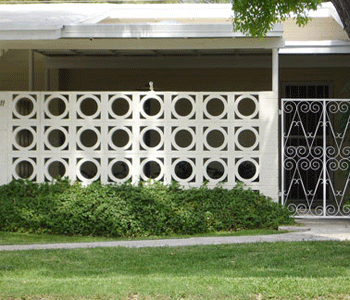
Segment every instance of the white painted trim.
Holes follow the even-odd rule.
[[[338,41],[326,40],[324,41],[314,41],[310,42],[300,41],[286,41],[284,48],[279,50],[279,54],[337,54],[350,54],[350,41]]]
[[[19,30],[13,29],[1,30],[0,28],[0,41],[3,40],[55,40],[61,38],[61,34],[62,28],[55,28],[51,29],[23,29]]]
[[[87,38],[75,39],[43,40],[14,40],[0,41],[0,49],[85,49],[91,49],[125,50],[152,49],[162,50],[199,49],[264,49],[281,48],[284,44],[284,40],[280,38],[266,38],[262,40],[257,38],[250,38],[245,38],[173,38],[164,39],[150,38],[145,39],[135,38],[133,39],[129,38],[121,40],[111,39],[91,39]]]
[[[232,23],[212,23],[190,24],[186,24],[178,22],[172,22],[170,23],[145,23],[123,24],[107,24],[85,25],[73,25],[65,26],[62,32],[62,38],[197,38],[210,37],[214,38],[223,37],[247,37],[240,32],[234,32]],[[283,24],[277,24],[273,29],[267,33],[266,38],[273,37],[282,37],[283,33]]]

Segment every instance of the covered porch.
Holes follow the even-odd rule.
[[[42,182],[51,180],[59,176],[87,184],[99,179],[102,183],[159,180],[167,184],[177,181],[186,187],[199,186],[205,183],[212,187],[220,183],[230,188],[240,181],[278,201],[278,48],[283,46],[282,27],[277,25],[264,40],[247,37],[232,30],[230,4],[197,6],[191,5],[168,5],[138,6],[141,15],[135,18],[135,5],[92,5],[96,11],[86,19],[82,9],[85,21],[72,24],[66,19],[77,18],[76,11],[69,6],[63,23],[50,26],[43,21],[44,26],[30,29],[18,26],[0,31],[0,48],[9,50],[2,57],[10,57],[22,51],[28,51],[27,89],[1,92],[0,123],[0,138],[6,142],[1,145],[0,163],[1,167],[0,184],[6,183],[15,178],[24,178]],[[146,13],[150,18],[146,20],[142,17]]]

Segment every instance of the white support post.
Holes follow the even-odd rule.
[[[34,89],[34,52],[33,50],[29,50],[29,54],[28,71],[28,89],[29,91],[33,91]]]
[[[272,51],[272,89],[276,96],[279,97],[279,53],[278,48],[273,48]]]

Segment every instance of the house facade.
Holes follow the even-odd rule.
[[[284,203],[299,215],[346,216],[348,191],[348,131],[347,124],[350,42],[331,3],[325,3],[315,12],[309,12],[313,20],[305,27],[299,29],[292,19],[275,26],[264,39],[253,38],[232,31],[230,4],[61,4],[1,5],[0,56],[0,137],[2,141],[0,155],[0,185],[17,178],[24,178],[41,182],[50,181],[59,176],[86,184],[99,180],[104,183],[160,180],[166,184],[177,181],[185,187],[221,184],[231,189],[239,180],[250,187]]]

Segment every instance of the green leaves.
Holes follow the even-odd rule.
[[[285,208],[270,199],[239,184],[233,190],[227,190],[219,186],[213,189],[209,189],[205,186],[185,190],[175,183],[169,186],[165,186],[159,182],[134,186],[129,183],[118,185],[103,185],[97,182],[85,187],[77,183],[70,185],[67,180],[58,180],[51,184],[39,184],[27,181],[19,180],[0,187],[0,230],[75,235],[111,236],[118,237],[182,234],[191,234],[244,229],[265,228],[276,228],[281,224],[292,222]]]
[[[233,21],[234,31],[239,31],[254,37],[264,37],[268,31],[272,29],[275,24],[283,21],[290,17],[294,17],[296,19],[296,23],[300,26],[304,26],[308,22],[307,11],[310,10],[316,10],[318,5],[323,1],[319,0],[308,0],[310,1],[291,0],[234,0],[232,4],[232,9],[234,12],[234,17]]]

